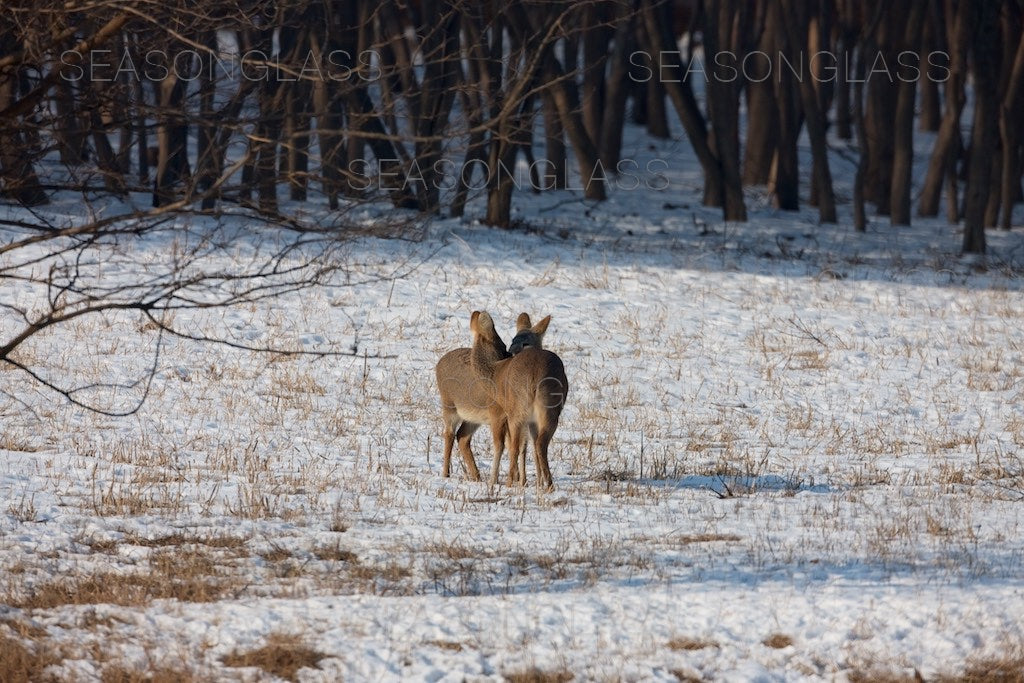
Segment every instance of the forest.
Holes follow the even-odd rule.
[[[621,151],[624,127],[643,126],[652,140],[670,137],[670,126],[680,124],[703,173],[703,204],[720,208],[725,221],[746,221],[744,187],[765,186],[779,210],[797,210],[803,201],[817,208],[821,223],[837,222],[836,201],[852,201],[853,229],[864,230],[871,212],[900,225],[944,211],[950,224],[963,224],[963,252],[984,253],[986,228],[1011,229],[1013,205],[1021,201],[1024,100],[1024,1],[910,0],[898,3],[848,0],[730,0],[442,1],[231,0],[156,2],[120,0],[75,3],[7,1],[0,19],[0,194],[24,206],[44,205],[56,190],[122,197],[145,192],[161,210],[214,212],[225,203],[239,204],[274,219],[317,196],[335,211],[355,203],[382,202],[423,215],[463,216],[469,198],[486,195],[485,224],[510,228],[513,194],[573,188],[595,202],[606,198],[610,181],[632,169]],[[827,153],[830,143],[848,141],[858,164],[852,197],[836,199]],[[912,178],[915,154],[928,158],[925,178]],[[810,148],[811,172],[801,174],[800,145]],[[515,178],[519,159],[527,161],[528,183]]]

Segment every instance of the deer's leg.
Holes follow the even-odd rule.
[[[506,439],[509,435],[508,430],[508,423],[503,413],[499,411],[491,411],[490,418],[490,422],[493,444],[493,451],[494,455],[489,482],[491,486],[496,485],[500,469],[500,462]]]
[[[480,477],[473,453],[470,446],[471,438],[480,425],[475,423],[463,422],[459,428],[456,434],[459,449],[465,464],[468,478],[473,481],[479,481]]]

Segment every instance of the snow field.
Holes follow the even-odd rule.
[[[323,657],[295,675],[301,680],[492,680],[531,672],[588,680],[855,680],[860,676],[950,676],[1023,654],[1024,416],[1024,297],[1013,261],[965,262],[942,251],[933,226],[854,239],[842,231],[771,216],[747,227],[654,220],[627,207],[616,222],[560,238],[559,228],[578,218],[572,208],[555,211],[540,234],[502,233],[444,220],[424,243],[359,238],[346,249],[346,276],[327,286],[253,306],[178,314],[176,325],[212,336],[295,349],[352,351],[352,356],[285,356],[165,338],[146,404],[130,418],[109,418],[69,405],[10,367],[1,367],[0,568],[0,633],[28,647],[60,653],[48,671],[68,680],[96,680],[111,670],[166,670],[198,678],[261,680],[271,675],[258,666],[228,666],[232,656],[292,636]],[[469,345],[468,314],[479,307],[490,311],[508,343],[518,312],[554,316],[545,344],[564,359],[570,397],[550,451],[556,491],[517,488],[466,482],[457,456],[452,479],[440,478],[441,428],[432,364],[451,347]],[[18,354],[55,381],[83,384],[135,381],[151,366],[156,338],[145,322],[128,313],[83,319],[35,339]],[[130,404],[140,386],[86,393],[106,405]],[[485,480],[492,460],[485,428],[473,442]],[[994,235],[995,254],[1017,254],[1020,236]],[[139,244],[137,255],[160,260],[159,245]],[[5,283],[0,297],[34,296]]]

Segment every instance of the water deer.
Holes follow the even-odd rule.
[[[554,488],[548,461],[548,448],[555,431],[569,390],[562,360],[552,352],[535,346],[525,345],[518,354],[505,359],[496,358],[489,350],[498,336],[490,315],[484,311],[473,311],[470,326],[473,337],[471,360],[473,371],[480,377],[489,381],[493,399],[489,408],[490,425],[506,423],[510,455],[509,483],[515,483],[517,473],[519,483],[526,484],[526,430],[532,438],[538,486],[547,489]],[[494,459],[490,480],[491,486],[497,482],[504,439],[496,430],[492,430],[494,441]]]
[[[472,436],[481,425],[490,425],[495,440],[504,443],[508,433],[505,422],[492,423],[490,408],[493,401],[493,384],[490,379],[480,377],[473,369],[471,362],[472,349],[458,348],[447,353],[438,361],[435,370],[442,408],[444,446],[442,475],[446,478],[450,476],[452,450],[456,440],[466,468],[468,478],[474,481],[481,480],[470,444]],[[539,348],[552,317],[548,316],[532,326],[529,314],[521,313],[517,320],[517,332],[508,350],[496,330],[479,352],[486,362],[498,362],[526,348]]]

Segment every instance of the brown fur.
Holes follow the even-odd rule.
[[[491,425],[506,423],[511,456],[509,481],[514,484],[517,474],[519,483],[525,484],[526,430],[532,437],[538,486],[549,489],[553,487],[548,458],[548,448],[555,432],[568,391],[568,384],[562,360],[553,352],[530,346],[511,358],[497,359],[488,351],[497,336],[491,317],[486,312],[474,311],[471,317],[471,330],[474,334],[471,361],[474,370],[480,378],[490,380],[493,392],[493,401],[489,409]],[[496,484],[504,442],[503,436],[494,431],[494,461],[491,474],[491,484]]]
[[[444,439],[443,476],[450,477],[452,448],[457,440],[460,453],[464,461],[469,479],[479,482],[480,476],[470,444],[472,436],[481,425],[490,424],[495,439],[503,443],[508,435],[504,420],[496,426],[490,420],[490,408],[493,401],[494,388],[491,379],[480,377],[471,366],[471,348],[459,348],[446,353],[437,363],[435,371],[442,406],[443,434]],[[535,326],[531,326],[530,317],[523,312],[517,320],[517,350],[541,346],[543,336],[550,321],[550,316],[546,317]],[[495,332],[480,352],[486,360],[495,362],[507,358],[509,354],[501,337]]]

